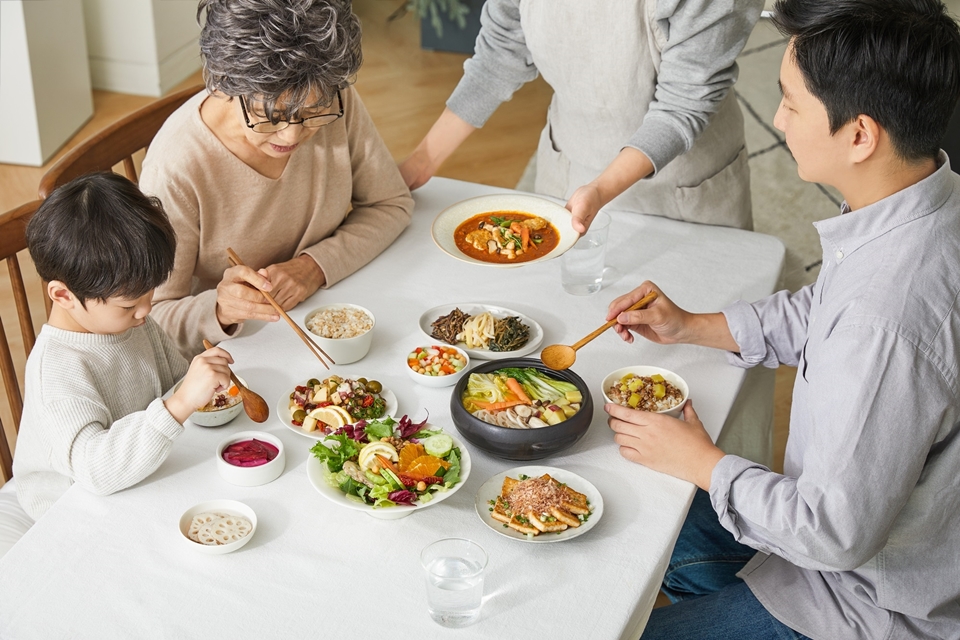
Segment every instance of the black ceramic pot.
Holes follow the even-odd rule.
[[[592,397],[586,383],[576,374],[571,371],[554,371],[548,368],[538,359],[516,358],[487,362],[472,368],[456,385],[451,396],[451,415],[454,423],[463,439],[478,448],[500,458],[523,461],[543,458],[559,452],[572,446],[586,434],[592,420],[594,407]],[[505,367],[533,367],[556,379],[561,379],[575,384],[582,393],[583,399],[580,410],[572,417],[556,425],[533,429],[512,429],[487,423],[471,415],[464,407],[461,400],[462,395],[467,386],[470,373],[489,373]]]

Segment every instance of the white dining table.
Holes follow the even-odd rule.
[[[227,426],[206,429],[189,423],[160,469],[136,486],[103,498],[74,485],[0,561],[0,638],[362,638],[366,639],[481,638],[637,638],[647,620],[695,487],[623,459],[606,422],[600,386],[605,374],[627,365],[646,364],[668,368],[685,378],[701,419],[715,440],[744,379],[744,371],[728,364],[722,352],[694,346],[658,346],[640,339],[628,345],[610,330],[579,351],[572,370],[585,379],[596,404],[587,436],[560,454],[529,463],[497,459],[468,444],[473,470],[458,491],[441,502],[397,520],[382,520],[331,502],[309,483],[305,467],[313,441],[287,428],[275,414],[277,401],[307,379],[328,374],[283,321],[276,323],[248,323],[241,335],[222,344],[235,358],[235,371],[271,405],[271,419],[258,426],[242,414]],[[571,344],[604,323],[608,302],[650,278],[681,306],[693,311],[715,311],[739,299],[754,301],[774,291],[785,256],[779,240],[762,234],[613,211],[603,290],[591,296],[573,296],[562,291],[558,259],[507,270],[467,264],[444,254],[431,239],[431,223],[441,210],[468,197],[510,191],[436,177],[417,192],[413,223],[383,254],[349,278],[315,294],[290,313],[300,323],[312,308],[329,303],[354,303],[370,309],[377,319],[370,351],[360,362],[332,368],[339,376],[375,378],[398,396],[399,412],[457,433],[449,412],[451,388],[430,388],[415,383],[404,370],[410,348],[433,342],[420,332],[417,319],[429,308],[448,303],[487,303],[520,311],[543,326],[544,344]],[[479,487],[494,475],[523,464],[547,465],[576,473],[594,485],[603,497],[603,515],[586,534],[551,544],[532,544],[503,536],[483,522],[474,504]],[[443,537],[466,537],[479,543],[489,555],[481,620],[469,628],[447,630],[429,619],[419,553],[426,544]],[[178,530],[179,516],[194,504],[213,499],[241,500],[256,512],[260,525],[248,545],[229,555],[205,555],[190,547]],[[218,475],[214,447],[232,433],[252,429],[266,431],[283,441],[287,458],[284,474],[270,484],[246,488],[229,484]]]

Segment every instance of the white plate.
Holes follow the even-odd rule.
[[[337,504],[351,509],[363,511],[374,517],[381,519],[398,519],[409,515],[418,510],[426,508],[450,497],[464,485],[470,473],[471,467],[471,460],[469,452],[459,438],[448,431],[444,430],[445,434],[449,435],[454,442],[454,446],[459,448],[461,455],[460,462],[461,466],[460,481],[449,490],[436,492],[431,500],[425,503],[418,503],[412,506],[398,505],[391,507],[376,508],[351,499],[336,487],[329,485],[325,479],[326,467],[314,455],[310,454],[306,464],[307,475],[313,487],[326,498]]]
[[[449,255],[464,262],[491,267],[513,268],[553,259],[571,248],[580,237],[571,224],[571,214],[561,205],[538,196],[518,194],[495,194],[471,198],[454,204],[442,211],[433,222],[431,231],[433,239],[439,248]],[[527,261],[514,264],[485,262],[469,256],[460,251],[454,239],[454,233],[460,224],[470,218],[483,213],[497,211],[518,211],[542,217],[552,223],[560,234],[558,245],[546,255]]]
[[[482,485],[476,496],[476,509],[481,521],[498,534],[524,542],[537,543],[548,543],[568,540],[584,534],[596,525],[603,513],[603,499],[594,485],[575,473],[552,467],[531,465],[514,468],[493,476]],[[490,501],[496,499],[501,493],[504,478],[508,476],[517,479],[521,473],[531,477],[538,477],[547,474],[558,481],[568,485],[574,490],[585,495],[592,511],[587,521],[575,528],[571,527],[559,533],[541,533],[532,537],[515,530],[492,518],[490,514]]]
[[[276,406],[276,414],[280,421],[289,429],[298,434],[318,441],[327,435],[325,432],[319,429],[311,432],[307,432],[300,428],[292,424],[292,415],[289,409],[290,397],[290,393],[288,392],[280,397]],[[385,416],[395,417],[398,409],[398,403],[396,395],[392,391],[384,389],[380,394],[386,402],[386,411]]]
[[[429,310],[422,315],[419,320],[420,329],[429,340],[437,342],[437,338],[431,337],[432,323],[442,316],[448,315],[454,308],[458,308],[465,313],[471,316],[489,312],[498,320],[510,316],[516,316],[530,329],[528,342],[520,349],[504,352],[494,352],[487,349],[469,349],[463,342],[459,342],[455,345],[463,350],[473,359],[497,360],[524,356],[536,350],[543,340],[543,330],[537,322],[521,313],[502,307],[476,303],[462,303],[442,305]]]

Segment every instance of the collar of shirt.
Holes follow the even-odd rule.
[[[941,151],[937,161],[939,168],[927,178],[877,202],[856,211],[851,211],[845,200],[841,206],[841,215],[813,223],[819,233],[824,253],[834,255],[838,263],[866,244],[899,226],[932,213],[940,209],[954,189],[954,180],[949,161],[945,153]]]

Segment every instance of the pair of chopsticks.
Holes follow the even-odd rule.
[[[305,344],[309,347],[312,352],[329,371],[330,367],[324,359],[324,356],[332,364],[336,364],[333,359],[302,330],[297,323],[293,321],[276,301],[270,293],[257,289],[267,300],[290,326]],[[245,266],[241,259],[233,249],[228,247],[227,252],[230,262],[234,266]]]

